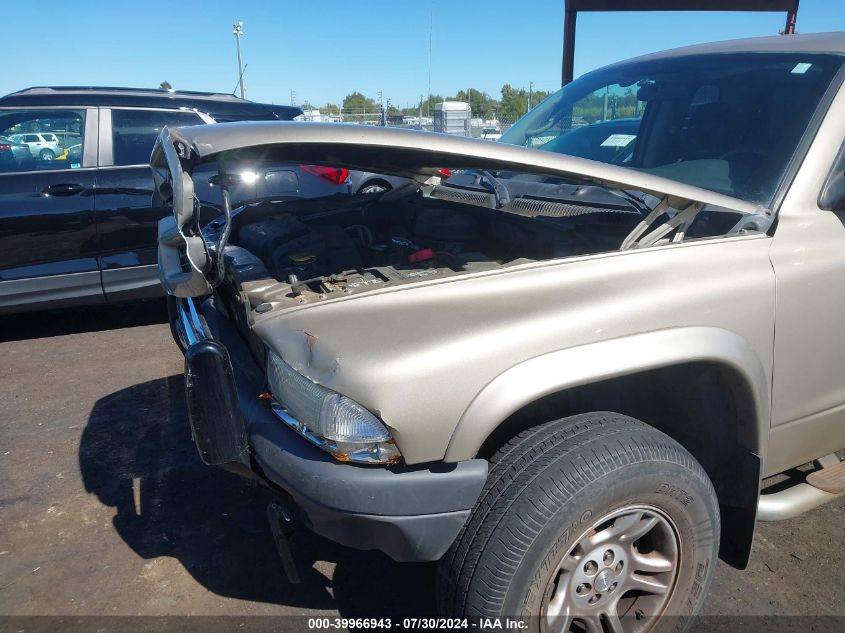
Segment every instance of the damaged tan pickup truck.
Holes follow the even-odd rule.
[[[496,143],[406,130],[297,123],[242,123],[163,130],[152,156],[158,199],[174,211],[159,227],[159,273],[170,298],[173,334],[185,354],[187,398],[193,435],[203,460],[257,480],[279,493],[276,520],[294,519],[323,536],[355,548],[380,550],[399,561],[438,561],[438,604],[444,615],[460,618],[522,616],[532,630],[628,632],[684,628],[703,601],[718,556],[740,568],[747,563],[756,521],[790,518],[845,492],[843,467],[834,454],[845,445],[845,33],[736,41],[651,55],[588,73],[535,107]],[[388,192],[305,199],[272,191],[289,163],[381,172],[408,180]],[[265,184],[263,197],[232,205],[232,190],[245,178]],[[224,202],[217,210],[202,201],[214,187]],[[782,472],[790,478],[767,491],[767,478]],[[284,554],[284,534],[273,524]]]

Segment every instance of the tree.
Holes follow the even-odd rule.
[[[499,103],[488,94],[482,91],[473,88],[469,88],[469,100],[473,117],[478,117],[486,119],[492,118],[498,109]],[[467,102],[467,95],[466,91],[460,90],[452,100]]]
[[[431,95],[430,99],[424,99],[412,106],[406,107],[401,109],[401,113],[405,116],[418,116],[422,112],[422,117],[433,116],[434,108],[434,104],[444,101],[444,98],[440,95]]]
[[[428,99],[423,102],[423,116],[433,117],[434,113],[434,105],[444,101],[444,97],[440,95],[431,95]]]
[[[501,90],[501,99],[499,111],[499,118],[506,121],[513,121],[527,112],[528,98],[527,92],[523,89],[515,89],[509,84],[504,84]]]
[[[345,97],[342,105],[344,113],[357,114],[369,113],[376,114],[379,112],[379,106],[375,101],[359,92],[353,92]]]
[[[587,95],[576,103],[573,108],[573,117],[582,120],[587,123],[593,123],[601,120],[623,118],[637,116],[637,100],[636,95],[632,88],[628,87],[620,94],[616,91],[612,92],[607,89],[600,89]]]
[[[340,114],[340,109],[338,105],[329,103],[322,108],[322,112],[327,114],[336,115]]]
[[[458,101],[467,102],[468,94],[473,117],[488,119],[497,117],[506,121],[514,121],[528,111],[528,91],[523,88],[516,89],[507,83],[502,88],[501,102],[483,91],[473,88],[458,91],[454,96],[445,97],[439,94],[432,94],[427,98],[423,97],[417,104],[403,108],[391,106],[388,99],[386,115],[396,117],[400,115],[416,117],[421,113],[424,118],[433,116],[435,104],[445,101]],[[357,91],[348,95],[344,98],[342,106],[344,114],[356,115],[367,114],[376,117],[380,114],[379,105],[376,101]],[[619,117],[635,108],[635,98],[632,93],[619,98],[616,105]],[[534,107],[551,93],[544,91],[534,91],[531,96],[531,106]],[[335,106],[331,104],[324,107],[323,111],[330,114],[336,114]]]
[[[499,113],[499,118],[506,121],[513,121],[525,114],[528,110],[528,91],[523,88],[515,89],[509,84],[504,84],[501,91],[502,96]],[[546,91],[534,91],[531,96],[531,106],[534,107],[549,95],[550,93]]]

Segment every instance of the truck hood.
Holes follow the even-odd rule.
[[[644,172],[571,156],[487,141],[420,131],[354,125],[289,122],[239,122],[163,129],[153,149],[151,160],[155,182],[154,203],[161,205],[166,201],[172,205],[173,217],[161,221],[159,229],[159,270],[166,292],[181,297],[207,295],[212,289],[206,275],[210,268],[208,251],[196,226],[198,212],[191,175],[197,165],[212,162],[229,152],[250,148],[274,152],[274,157],[287,162],[330,165],[411,178],[423,186],[438,185],[442,168],[517,171],[562,178],[615,189],[634,190],[653,195],[672,208],[682,210],[694,204],[709,205],[747,214],[771,213],[758,205]],[[185,270],[185,259],[191,270]]]

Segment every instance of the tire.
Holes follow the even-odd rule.
[[[527,430],[511,440],[493,457],[487,483],[464,529],[438,565],[438,606],[445,617],[522,618],[530,631],[582,631],[599,632],[682,631],[701,606],[713,575],[719,548],[720,521],[717,497],[707,475],[692,456],[669,436],[633,418],[613,413],[592,413],[573,416]]]
[[[44,161],[51,161],[55,158],[55,154],[51,150],[47,149],[42,149],[39,154],[39,158]]]
[[[370,194],[381,193],[390,190],[391,186],[387,183],[382,181],[369,181],[359,188],[357,194]]]

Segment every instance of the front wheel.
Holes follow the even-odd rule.
[[[55,154],[51,150],[47,149],[42,149],[39,154],[40,159],[43,161],[51,161],[55,158]]]
[[[575,416],[530,429],[517,436],[493,457],[488,481],[467,525],[438,567],[438,601],[443,614],[479,618],[521,618],[532,632],[638,633],[683,630],[703,602],[718,555],[720,523],[717,498],[709,479],[694,458],[672,438],[637,420],[610,412]]]

